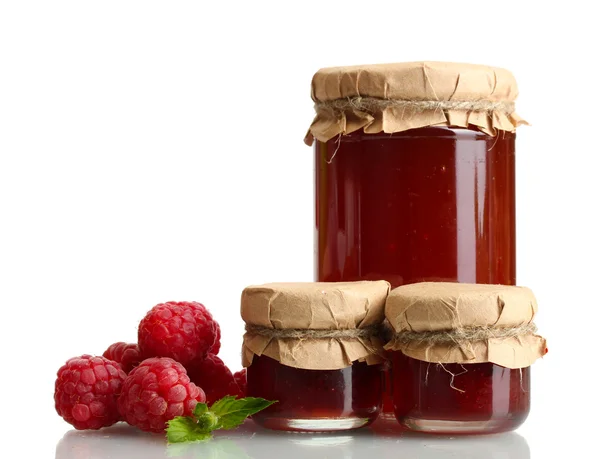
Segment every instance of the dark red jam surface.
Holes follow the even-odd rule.
[[[383,378],[382,401],[382,413],[386,413],[389,414],[393,413],[393,396],[392,373],[392,368],[391,357],[393,356],[393,352],[387,351],[385,353],[387,359],[383,365]]]
[[[393,134],[366,134],[358,132],[316,144],[316,217],[317,281],[388,280],[394,288],[402,284],[426,281],[453,281],[475,283],[515,284],[515,174],[514,133],[500,131],[496,138],[475,130],[444,127],[426,127]]]
[[[399,422],[410,430],[418,430],[427,432],[452,434],[469,433],[491,433],[512,430],[518,427],[527,417],[530,405],[530,368],[510,369],[491,363],[469,364],[436,364],[410,358],[399,352],[394,352],[392,359],[394,411]]]
[[[281,430],[319,430],[318,428],[312,429],[294,428],[294,423],[289,420],[332,419],[357,418],[366,420],[363,424],[356,426],[366,425],[376,419],[381,408],[382,380],[382,366],[356,362],[352,366],[337,370],[306,370],[286,366],[266,356],[255,356],[247,372],[247,396],[260,397],[278,402],[266,409],[252,416],[253,420],[264,427]]]

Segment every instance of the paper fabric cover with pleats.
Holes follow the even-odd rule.
[[[391,286],[385,281],[358,281],[360,282],[318,283],[275,283],[248,287],[243,291],[241,301],[241,314],[247,329],[244,337],[242,357],[244,367],[250,366],[255,355],[265,355],[285,365],[297,368],[320,370],[342,369],[357,361],[365,361],[369,364],[381,362],[382,344],[378,329],[384,318],[384,305]]]
[[[394,338],[384,347],[388,350],[397,350],[412,358],[435,363],[473,363],[490,362],[509,368],[526,368],[547,352],[545,339],[537,334],[533,321],[537,308],[537,301],[529,288],[502,285],[425,282],[398,287],[391,292],[386,303],[385,314],[395,333]]]
[[[412,62],[406,63],[383,64],[325,68],[315,74],[312,81],[312,97],[315,103],[316,115],[305,138],[305,142],[311,145],[315,139],[325,142],[339,135],[345,135],[361,129],[366,133],[394,133],[426,126],[451,126],[464,127],[473,126],[485,133],[494,136],[500,131],[514,131],[518,125],[528,124],[515,113],[514,104],[518,94],[517,84],[513,75],[505,69],[481,65],[440,62]]]

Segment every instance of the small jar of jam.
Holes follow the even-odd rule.
[[[372,423],[380,413],[382,396],[382,343],[379,329],[384,317],[384,305],[391,286],[385,281],[343,283],[278,283],[247,287],[242,293],[241,312],[246,325],[243,347],[243,363],[247,370],[247,395],[278,401],[251,418],[265,428],[292,431],[334,431],[358,428]]]
[[[495,433],[514,430],[526,420],[530,405],[530,365],[547,352],[545,339],[536,334],[536,328],[532,321],[537,309],[535,297],[528,288],[498,285],[450,283],[417,283],[398,287],[391,292],[386,303],[386,316],[395,331],[394,338],[384,347],[392,353],[393,396],[395,417],[406,430],[445,435]]]

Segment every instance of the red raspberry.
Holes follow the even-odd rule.
[[[203,391],[190,381],[183,366],[171,358],[152,358],[144,360],[126,377],[121,394],[118,400],[118,408],[126,422],[145,431],[160,432],[164,431],[167,422],[177,416],[187,416],[191,415],[197,403],[206,401],[206,397]]]
[[[207,402],[211,404],[227,395],[241,396],[240,390],[231,372],[220,358],[212,354],[208,354],[205,359],[195,361],[188,366],[188,373],[190,380],[202,388],[206,394]]]
[[[126,375],[118,363],[102,357],[96,357],[89,355],[83,355],[69,360],[58,370],[54,393],[55,407],[59,415],[78,430],[89,429],[99,429],[113,424],[120,420],[117,405],[117,401]]]
[[[194,302],[167,302],[156,306],[149,311],[139,325],[138,334],[138,344],[143,358],[158,357],[169,357],[185,365],[194,360],[203,358],[214,344],[216,331],[212,317],[202,304]]]
[[[212,315],[208,309],[204,308],[205,316],[212,321],[215,334],[215,340],[212,346],[209,350],[208,353],[212,354],[217,355],[220,350],[220,346],[221,332],[218,322],[214,319]]]
[[[245,368],[233,374],[233,376],[237,383],[241,393],[242,397],[245,397],[247,393],[247,372],[246,368]]]
[[[109,346],[107,350],[103,353],[103,357],[120,363],[124,371],[128,373],[141,362],[141,355],[137,344],[131,343],[118,342]]]
[[[219,324],[213,319],[213,321],[215,332],[215,340],[213,345],[210,349],[208,353],[211,354],[217,355],[219,353],[221,344],[220,342],[221,336],[221,332]]]

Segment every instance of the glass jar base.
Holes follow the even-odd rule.
[[[396,417],[393,411],[391,412],[386,412],[382,411],[379,415],[378,419],[385,421],[392,421],[396,422]]]
[[[253,420],[262,427],[274,430],[280,430],[296,432],[330,432],[357,429],[365,426],[371,423],[373,419],[353,417],[329,418],[306,418],[302,419],[298,418],[291,419],[287,418],[275,417],[262,418]]]
[[[398,420],[405,429],[415,432],[445,435],[462,435],[491,434],[511,431],[516,429],[523,423],[524,419],[495,419],[479,421],[466,421],[425,419],[405,417]]]

